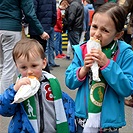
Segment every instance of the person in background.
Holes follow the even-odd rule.
[[[132,34],[131,30],[132,28],[129,29],[130,16],[131,14],[130,12],[127,16],[127,21],[125,23],[124,30],[124,34],[122,38],[123,40],[129,44],[131,44],[132,38]]]
[[[133,108],[133,94],[132,94],[129,99],[125,99],[125,105]]]
[[[116,3],[118,1],[116,0],[90,0],[93,1],[94,7],[95,9],[104,4],[108,2],[111,2]]]
[[[85,39],[85,41],[89,40],[90,36],[89,38],[90,23],[91,20],[90,19],[91,15],[90,17],[89,11],[92,10],[94,11],[93,5],[91,3],[90,5],[90,0],[83,0],[84,10],[84,15],[83,28],[83,32],[82,32],[79,44],[83,43],[84,41]]]
[[[0,92],[1,94],[4,90],[6,88],[12,83],[15,76],[16,70],[15,64],[12,57],[12,51],[17,41],[18,42],[21,38],[22,24],[21,25],[23,14],[26,16],[27,20],[35,30],[38,35],[43,39],[45,40],[49,38],[49,36],[44,30],[37,17],[35,13],[34,7],[33,0],[1,0],[0,3]],[[22,12],[23,10],[23,13]]]
[[[51,32],[51,26],[55,25],[56,21],[56,1],[54,0],[49,0],[51,1],[45,0],[34,0],[34,6],[37,17],[41,24],[43,28],[44,30],[45,28],[45,30],[49,35]],[[29,30],[30,38],[36,39],[43,47],[44,48],[44,52],[46,51],[47,41],[48,40],[43,40],[37,33],[34,28],[34,26],[33,28],[30,24],[29,26]],[[45,67],[46,71],[50,72],[48,65],[47,63],[46,69]]]
[[[46,67],[47,62],[43,47],[42,46],[37,40],[33,39],[21,39],[15,46],[13,50],[13,58],[15,62],[17,68],[21,75],[17,80],[15,84],[11,84],[8,88],[4,88],[6,89],[3,94],[0,95],[0,102],[1,100],[0,109],[0,115],[7,117],[11,117],[12,115],[11,121],[9,125],[8,132],[11,133],[18,133],[22,132],[29,133],[69,133],[70,131],[65,112],[63,104],[61,88],[59,83],[56,77],[53,75],[45,71],[41,71]],[[26,85],[30,85],[32,84],[29,78],[27,77],[33,77],[33,76],[37,78],[39,80],[40,84],[39,90],[38,90],[36,94],[23,101],[24,102],[13,103],[15,95],[20,88],[22,86]]]
[[[55,51],[54,44],[54,27],[51,27],[50,31],[50,35],[49,33],[50,37],[47,41],[46,53],[45,51],[48,61],[48,65],[50,70],[53,70],[53,68],[58,67],[60,67],[60,65],[56,64],[54,58],[55,60],[54,49]]]
[[[130,43],[132,46],[132,50],[133,48],[133,1],[131,0],[118,0],[118,4],[122,6],[125,10],[127,15],[130,13],[130,16],[129,21],[127,25],[127,31],[128,37],[130,34],[130,39],[131,39]],[[133,107],[133,95],[131,95],[131,98],[127,99],[125,99],[125,105],[132,107]]]
[[[65,17],[63,21],[64,26],[65,26],[68,31],[68,40],[70,40],[71,47],[73,45],[75,45],[79,44],[80,39],[82,31],[83,31],[83,26],[84,12],[83,3],[82,5],[81,0],[67,0],[69,4],[68,8],[67,8],[65,13]]]
[[[109,1],[107,0],[93,0],[94,2],[94,8],[96,9],[100,6]]]
[[[89,35],[90,31],[90,28],[92,20],[92,16],[94,12],[94,8],[92,3],[91,5],[91,2],[88,0],[83,1],[85,2],[84,5],[85,3],[85,8],[88,8],[88,26],[87,30],[85,34],[85,39],[87,42],[90,38],[90,33]]]
[[[54,49],[55,51],[54,44],[54,27],[56,23],[57,19],[56,3],[56,0],[52,0],[52,5],[53,3],[52,10],[51,9],[53,17],[51,18],[55,21],[52,22],[55,22],[51,24],[50,29],[49,36],[51,37],[47,40],[46,53],[45,51],[48,61],[48,65],[50,70],[53,70],[53,67],[60,67],[60,65],[56,64],[54,58],[55,60]],[[47,21],[46,22],[47,24]]]
[[[65,11],[65,10],[68,6],[68,4],[66,0],[62,0],[59,5],[59,6],[57,10],[57,18],[56,25],[54,27],[54,38],[55,42],[54,40],[55,53],[56,57],[55,55],[55,59],[60,58],[64,58],[66,56],[62,51],[62,37],[63,23],[62,18],[64,17]]]
[[[124,32],[123,30],[126,18],[126,14],[124,9],[116,3],[109,2],[104,4],[95,10],[93,15],[92,22],[90,30],[90,37],[93,37],[94,40],[100,42],[101,48],[102,49],[98,49],[92,48],[89,54],[87,51],[87,45],[91,45],[89,41],[82,44],[74,46],[74,57],[71,63],[68,67],[65,74],[66,74],[65,81],[66,85],[69,89],[73,90],[77,89],[77,93],[75,101],[75,112],[77,127],[77,133],[111,133],[119,133],[119,128],[120,128],[126,125],[124,107],[124,98],[130,96],[133,92],[133,54],[132,47],[124,41],[119,40],[122,36]],[[92,76],[92,72],[91,67],[95,60],[98,64],[99,68],[99,75],[100,81],[95,81]]]
[[[67,50],[66,59],[66,60],[70,60],[70,57],[72,52],[72,48],[70,42],[70,40],[68,40]]]
[[[62,2],[66,5],[67,5],[65,9],[65,10],[61,10],[63,14],[62,16],[63,28],[62,32],[66,34],[67,34],[68,37],[68,34],[67,25],[64,24],[65,19],[66,21],[65,16],[67,17],[66,11],[67,12],[66,10],[68,10],[67,7],[68,9],[69,4],[67,0],[62,0],[65,2]],[[68,40],[67,49],[66,60],[70,60],[70,55],[71,57],[72,50],[69,38]]]
[[[56,21],[56,1],[54,0],[49,1],[45,0],[33,0],[34,2],[34,6],[37,17],[41,24],[43,28],[44,30],[45,28],[45,30],[49,35],[50,31],[51,25],[55,25]],[[47,40],[42,40],[35,30],[35,28],[30,25],[29,26],[29,30],[30,38],[36,39],[43,47],[44,49],[45,52],[46,50]]]
[[[130,16],[129,21],[127,25],[127,34],[130,35],[130,39],[131,39],[130,43],[132,46],[133,48],[133,1],[131,0],[118,0],[118,4],[122,6],[126,11],[127,16],[130,12]]]

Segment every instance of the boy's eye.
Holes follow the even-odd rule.
[[[26,69],[26,66],[22,66],[21,69]]]
[[[37,67],[37,65],[32,65],[32,67]]]

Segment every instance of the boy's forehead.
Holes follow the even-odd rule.
[[[27,61],[32,60],[33,61],[41,59],[41,57],[39,53],[32,52],[28,54],[21,54],[21,56],[17,58],[20,60],[29,60]]]

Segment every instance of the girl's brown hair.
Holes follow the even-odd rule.
[[[93,16],[97,13],[107,13],[113,21],[115,25],[115,26],[117,32],[121,32],[123,29],[125,24],[126,18],[126,13],[124,9],[123,10],[122,6],[118,5],[118,3],[115,3],[110,2],[106,3],[96,9],[93,15]]]
[[[43,59],[46,57],[42,46],[41,45],[37,40],[33,39],[23,39],[18,42],[17,43],[14,48],[13,51],[13,58],[15,62],[16,60],[17,59],[22,56],[23,56],[29,60],[29,57],[31,53],[33,56],[38,55]]]

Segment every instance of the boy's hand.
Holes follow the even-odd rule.
[[[24,78],[19,79],[14,86],[14,90],[17,91],[18,91],[21,86],[24,85],[31,84],[31,83],[28,77],[24,77]]]

